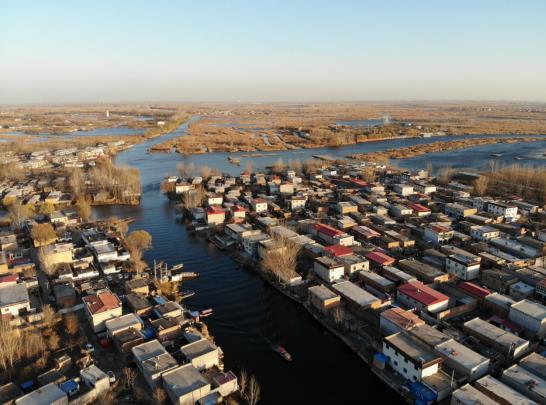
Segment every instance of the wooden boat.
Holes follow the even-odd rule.
[[[207,317],[212,315],[213,314],[213,310],[212,308],[208,308],[208,309],[203,310],[199,312],[200,317]]]
[[[182,279],[183,280],[199,278],[199,273],[195,272],[181,272],[179,274]]]
[[[273,348],[273,350],[277,353],[285,360],[291,362],[292,360],[292,356],[287,352],[285,348],[279,345],[275,345]]]
[[[230,156],[228,156],[227,159],[229,162],[235,165],[240,165],[240,159]]]
[[[181,292],[180,290],[181,298],[183,299],[187,299],[192,297],[196,294],[195,291],[187,290],[182,290]]]

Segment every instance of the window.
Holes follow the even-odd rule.
[[[394,361],[395,366],[398,366],[398,362],[396,361]]]
[[[407,373],[407,369],[405,368],[403,369],[404,373]]]

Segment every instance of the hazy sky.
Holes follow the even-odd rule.
[[[478,99],[546,101],[546,1],[422,0],[403,1],[275,0],[109,1],[0,0],[0,103],[147,101],[297,101],[424,99]]]

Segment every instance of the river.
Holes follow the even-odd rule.
[[[326,404],[356,402],[363,403],[369,398],[378,398],[389,404],[402,402],[396,393],[382,383],[357,356],[335,337],[326,331],[300,306],[291,302],[252,272],[241,268],[231,259],[201,238],[187,233],[183,225],[175,221],[174,205],[160,194],[160,183],[166,175],[176,173],[176,165],[182,161],[209,166],[237,175],[242,169],[227,163],[227,153],[213,153],[204,155],[182,156],[178,154],[148,154],[147,150],[152,145],[184,134],[187,127],[186,123],[174,132],[135,146],[117,156],[117,163],[129,165],[140,169],[143,193],[141,205],[136,207],[98,207],[93,211],[96,217],[131,217],[135,219],[129,229],[146,229],[153,237],[153,248],[144,255],[147,260],[162,260],[171,265],[182,262],[187,270],[200,272],[200,278],[187,282],[185,287],[198,293],[186,303],[189,307],[197,309],[214,308],[214,315],[207,320],[210,331],[224,351],[226,368],[237,372],[243,368],[257,377],[262,389],[262,404],[301,403]],[[302,160],[314,154],[329,154],[333,156],[344,156],[349,153],[369,151],[429,142],[431,139],[412,139],[370,143],[338,148],[325,148],[317,150],[283,151],[252,159],[258,169],[281,157],[286,161],[293,159]],[[434,161],[438,164],[447,164],[457,167],[459,159],[467,166],[472,165],[472,157],[476,153],[484,159],[488,153],[508,153],[516,147],[518,156],[525,155],[545,164],[538,154],[546,151],[546,142],[537,142],[532,144],[488,145],[477,152],[471,150],[450,152]],[[281,344],[293,355],[294,361],[288,364],[271,350],[271,343]],[[416,158],[398,162],[400,166],[426,165],[426,160]],[[461,137],[443,137],[442,140],[459,139]],[[434,155],[425,155],[430,160]]]

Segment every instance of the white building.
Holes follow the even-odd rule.
[[[435,346],[435,350],[441,354],[444,359],[444,363],[449,367],[465,377],[470,381],[473,381],[489,373],[490,360],[452,339]]]
[[[469,280],[473,280],[478,278],[480,269],[481,258],[477,256],[473,255],[454,254],[446,258],[446,268],[447,272],[462,280],[468,281]]]
[[[438,372],[442,359],[431,350],[417,341],[402,333],[397,333],[384,338],[382,352],[388,359],[389,366],[406,379],[413,382],[418,381],[435,374]]]
[[[486,241],[500,236],[500,231],[494,227],[483,225],[485,226],[475,226],[470,229],[470,234],[473,239],[480,241]]]
[[[253,211],[258,212],[256,213],[266,212],[268,208],[267,201],[263,200],[265,199],[258,198],[253,200],[252,200],[251,204]]]
[[[395,185],[394,186],[394,191],[402,196],[408,196],[414,193],[414,189],[413,186],[406,184],[397,184]]]
[[[546,307],[536,302],[525,299],[511,305],[509,315],[509,319],[526,329],[534,333],[541,338],[546,337]]]
[[[487,212],[502,216],[508,221],[513,221],[517,219],[518,215],[518,209],[516,206],[499,202],[487,202]]]
[[[427,227],[425,228],[424,233],[424,239],[436,245],[440,245],[449,243],[453,237],[454,231],[450,228],[444,225],[437,223],[432,223]]]
[[[30,312],[30,302],[27,288],[25,283],[19,283],[15,284],[11,284],[0,287],[0,315],[9,315],[16,317],[20,315],[21,312]]]
[[[344,265],[331,258],[327,257],[319,257],[314,260],[314,266],[313,270],[322,280],[331,283],[344,277],[345,270]]]

